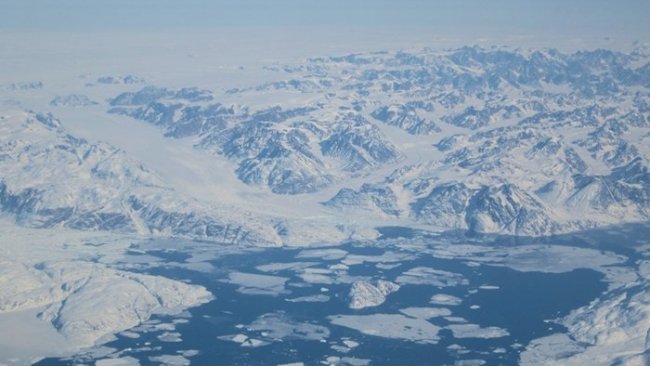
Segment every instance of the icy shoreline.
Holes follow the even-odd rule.
[[[112,338],[114,334],[134,327],[146,321],[154,314],[175,314],[212,300],[214,296],[202,286],[189,284],[159,276],[146,275],[114,268],[116,262],[127,249],[134,238],[103,233],[85,233],[68,230],[31,230],[18,227],[3,220],[0,224],[4,234],[0,257],[0,327],[12,330],[11,334],[0,334],[0,365],[27,365],[49,356],[61,356],[78,352],[85,348],[104,343]]]

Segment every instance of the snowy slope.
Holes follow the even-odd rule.
[[[28,226],[42,228],[62,226],[82,230],[99,230],[137,233],[143,235],[157,235],[185,237],[231,243],[270,243],[277,238],[266,232],[263,237],[257,230],[232,220],[221,218],[223,214],[192,200],[184,198],[163,182],[155,173],[128,157],[124,152],[104,143],[93,144],[68,134],[52,116],[18,113],[0,118],[0,144],[2,153],[0,161],[0,209],[6,213],[13,215],[18,223]]]
[[[74,354],[84,348],[106,342],[113,334],[133,327],[147,320],[154,314],[174,314],[212,300],[214,296],[203,287],[161,277],[130,272],[117,268],[116,262],[125,255],[131,244],[139,238],[129,235],[86,232],[61,228],[35,230],[18,226],[3,216],[0,220],[0,230],[2,234],[2,247],[0,257],[0,325],[11,332],[0,332],[0,363],[6,362],[11,365],[27,365],[47,356]]]
[[[183,232],[205,237],[225,234],[224,228],[255,216],[254,222],[283,221],[281,226],[306,227],[310,221],[327,222],[329,228],[352,223],[357,228],[333,229],[339,239],[375,226],[392,224],[536,236],[626,222],[648,221],[650,190],[647,169],[650,152],[650,58],[642,48],[628,53],[603,49],[565,53],[551,49],[530,50],[466,47],[460,49],[376,52],[314,58],[299,63],[262,68],[251,72],[260,75],[260,84],[250,86],[250,81],[237,88],[164,87],[145,84],[114,83],[93,85],[89,99],[104,102],[83,106],[70,98],[71,105],[41,107],[61,113],[76,127],[85,114],[116,122],[127,129],[141,121],[156,127],[170,144],[163,151],[173,155],[176,147],[183,159],[201,159],[182,167],[200,180],[172,178],[167,174],[163,187],[190,194],[202,205],[226,206],[233,211],[226,214],[201,211],[201,220],[189,226],[166,222],[178,205],[170,197],[166,207],[146,208],[153,189],[122,204],[144,214],[144,223],[118,219],[115,224],[143,232]],[[106,219],[82,224],[73,218],[65,223],[72,227],[109,225]],[[51,200],[86,200],[63,189]],[[262,238],[271,242],[287,241],[263,226]],[[99,212],[112,214],[121,211],[103,203]],[[311,227],[295,238],[319,237]],[[126,154],[142,154],[135,149],[124,137]],[[208,220],[215,219],[220,229],[205,229]],[[48,90],[46,85],[29,91],[33,96]],[[32,221],[60,220],[43,214]],[[163,158],[154,169],[168,170]],[[57,202],[52,208],[70,207],[74,204]],[[193,145],[192,155],[179,150]],[[84,95],[79,91],[66,90],[67,95]],[[205,174],[209,169],[219,169],[219,174]],[[49,216],[66,215],[62,209]],[[188,206],[184,213],[199,212]],[[120,146],[119,137],[110,141]]]

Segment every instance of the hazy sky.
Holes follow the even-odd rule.
[[[247,62],[284,62],[316,56],[391,49],[450,48],[468,45],[555,48],[565,51],[600,48],[628,50],[637,47],[636,40],[650,45],[650,0],[317,0],[0,0],[0,71],[13,78],[19,73],[29,75],[48,72],[41,62],[63,67],[71,72],[79,68],[107,70],[114,66],[145,73],[154,61],[158,70],[179,70],[179,65],[203,68],[207,65],[243,64]]]
[[[452,32],[478,32],[487,31],[543,35],[549,32],[604,36],[626,34],[639,38],[650,36],[650,0],[441,0],[260,0],[104,0],[0,0],[0,30],[104,30],[163,29],[254,26],[271,27],[334,27],[339,26],[393,29],[397,31],[406,27],[429,28]]]

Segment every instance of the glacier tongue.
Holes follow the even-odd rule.
[[[479,232],[539,236],[623,223],[649,220],[648,179],[643,175],[650,159],[648,54],[601,50],[566,53],[550,49],[528,50],[501,48],[462,47],[458,49],[385,52],[314,58],[260,70],[260,83],[217,91],[196,87],[129,86],[120,76],[94,90],[66,90],[54,107],[74,120],[100,116],[129,130],[159,134],[157,142],[193,151],[174,152],[174,148],[156,148],[157,153],[176,155],[184,172],[202,179],[175,178],[160,157],[146,160],[165,172],[167,181],[149,178],[150,173],[116,168],[129,165],[108,145],[83,141],[50,142],[75,154],[68,156],[56,149],[51,160],[42,150],[38,160],[48,165],[61,156],[70,160],[65,169],[104,180],[106,192],[131,178],[118,178],[130,173],[141,182],[122,186],[120,200],[107,200],[91,190],[83,197],[57,186],[56,194],[44,194],[45,188],[3,178],[0,189],[7,202],[19,202],[24,210],[16,216],[26,224],[38,226],[62,225],[86,229],[135,231],[148,234],[181,236],[236,243],[277,244],[290,242],[289,238],[343,239],[381,225],[423,225],[437,230],[458,229]],[[108,160],[95,171],[74,167],[74,162],[90,144],[99,150],[89,157]],[[304,227],[309,216],[329,221],[326,236],[312,231],[294,235],[284,229]],[[47,115],[39,120],[53,130],[62,128]],[[134,150],[133,143],[114,138],[111,143]],[[68,202],[82,199],[96,204],[85,208]],[[7,145],[8,156],[14,158],[20,147]],[[178,197],[178,190],[201,203]],[[84,103],[84,94],[99,104]],[[352,222],[357,228],[336,229]],[[50,110],[51,106],[41,103],[39,110]],[[220,174],[204,174],[205,170],[218,170]],[[294,203],[287,195],[300,197]],[[124,198],[124,191],[136,193]],[[205,205],[220,206],[215,211]]]
[[[339,242],[353,236],[373,237],[372,230],[353,224],[340,225],[331,213],[317,222],[309,218],[320,213],[281,215],[274,208],[250,204],[249,196],[244,199],[249,203],[242,207],[220,198],[235,193],[228,191],[220,192],[216,201],[181,193],[154,171],[129,156],[125,151],[103,142],[93,143],[69,134],[54,116],[15,111],[0,118],[0,211],[11,215],[22,225],[39,228],[62,226],[80,230],[121,232],[160,237],[175,237],[223,243],[274,246],[284,244],[308,244],[316,242]],[[294,187],[291,176],[302,181],[301,187],[318,186],[331,178],[324,176],[322,182],[315,181],[311,172],[299,179],[283,166],[267,177],[278,177],[276,188]],[[252,166],[261,167],[266,163],[254,161]],[[267,161],[277,165],[278,157]],[[234,196],[234,202],[243,198]]]
[[[93,144],[69,135],[52,116],[36,115],[26,113],[5,118],[0,121],[2,151],[0,185],[0,210],[15,216],[18,222],[28,226],[45,228],[59,226],[85,230],[103,230],[154,235],[176,236],[230,243],[277,243],[271,223],[266,229],[254,228],[255,223],[238,223],[233,219],[220,218],[224,215],[202,203],[183,197],[168,186],[152,171],[126,156],[124,152],[104,143]]]

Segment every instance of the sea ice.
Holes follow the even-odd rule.
[[[337,260],[342,258],[348,255],[348,252],[344,250],[336,248],[326,248],[324,249],[308,249],[300,251],[296,256],[296,258],[315,258],[321,260]]]
[[[289,262],[287,263],[270,263],[262,265],[257,266],[256,269],[262,272],[276,272],[288,270],[295,271],[304,269],[319,264],[315,262]]]
[[[484,290],[497,290],[501,287],[493,285],[492,285],[483,285],[479,286],[479,289]]]
[[[305,268],[298,276],[304,281],[311,284],[331,284],[335,282],[332,276],[333,272],[327,269],[317,268]]]
[[[482,327],[476,324],[467,323],[465,324],[451,324],[446,327],[451,330],[455,338],[483,338],[487,339],[492,338],[498,338],[507,336],[510,334],[504,329],[492,326],[488,327]]]
[[[455,306],[459,305],[462,303],[462,299],[459,298],[451,295],[445,294],[436,294],[431,297],[430,302],[430,303],[438,305]]]
[[[119,358],[108,358],[102,359],[95,361],[95,366],[139,366],[140,364],[138,360],[134,358],[130,357],[123,357]]]
[[[176,332],[166,332],[162,334],[157,336],[157,337],[161,342],[174,343],[182,342],[181,334]]]
[[[276,276],[264,275],[239,272],[231,272],[228,277],[229,278],[223,282],[226,282],[240,286],[237,291],[244,294],[253,295],[266,295],[277,296],[286,292],[285,285],[288,280],[288,278]]]
[[[360,344],[358,342],[351,340],[347,339],[344,339],[342,342],[345,346],[352,349],[358,347]]]
[[[319,295],[314,295],[298,297],[289,299],[286,299],[286,301],[291,302],[328,302],[330,299],[330,297],[326,295],[317,294]]]
[[[332,316],[328,318],[332,324],[354,329],[364,334],[381,337],[390,338],[402,339],[418,343],[433,344],[437,343],[439,339],[438,334],[440,328],[432,324],[425,320],[412,318],[399,314],[374,314],[370,315],[340,315]]]
[[[600,269],[612,265],[624,263],[627,258],[610,252],[585,248],[554,245],[525,245],[513,247],[500,247],[473,245],[466,244],[462,245],[440,245],[433,248],[432,254],[437,257],[450,259],[469,260],[483,264],[503,266],[522,272],[533,272],[560,273],[569,272],[575,269],[582,268]]]
[[[378,269],[387,270],[393,269],[398,267],[402,265],[401,263],[377,263],[376,266]]]
[[[392,263],[396,264],[413,259],[415,257],[412,253],[388,251],[380,255],[364,255],[350,254],[345,257],[341,262],[344,264],[349,266],[361,264],[365,262],[374,263]]]
[[[405,272],[396,279],[396,282],[401,285],[409,284],[416,285],[427,285],[441,287],[450,287],[462,285],[467,285],[468,281],[460,274],[426,267],[415,267]]]
[[[246,327],[249,331],[264,332],[265,334],[262,338],[266,340],[299,339],[318,341],[327,339],[330,335],[329,329],[323,326],[311,323],[294,321],[281,311],[274,313],[268,313],[259,317],[252,323]]]
[[[197,356],[200,352],[199,350],[186,350],[182,351],[179,351],[182,356],[190,358],[193,357]]]
[[[453,313],[448,309],[444,308],[426,307],[410,307],[408,308],[400,309],[401,313],[410,317],[422,319],[431,319],[437,317],[446,317],[451,315]]]
[[[481,366],[486,364],[486,360],[476,359],[470,359],[466,360],[459,360],[455,361],[454,366]]]
[[[328,356],[320,363],[329,366],[365,366],[370,365],[371,360],[351,357]]]
[[[149,360],[165,366],[187,366],[191,365],[190,360],[180,355],[162,355],[160,356],[155,356],[149,357]]]

